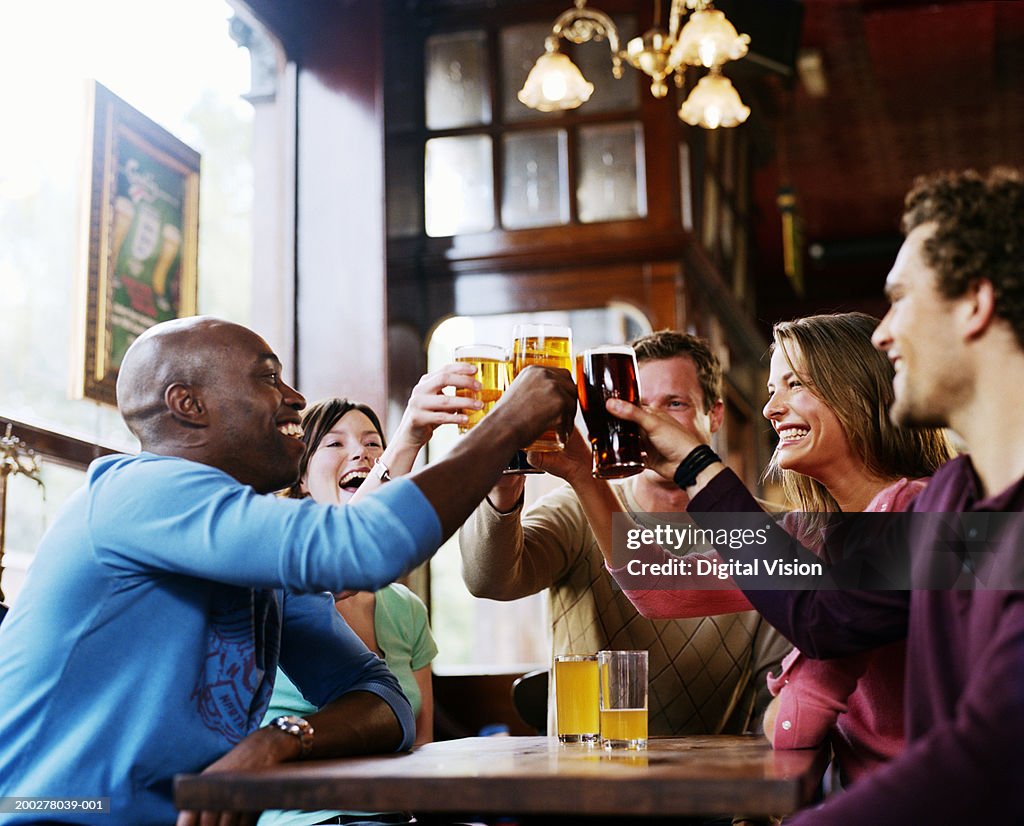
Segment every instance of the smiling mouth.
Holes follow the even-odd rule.
[[[794,443],[801,440],[809,434],[809,429],[797,427],[786,427],[778,431],[778,436],[780,441],[780,445]]]
[[[285,436],[298,439],[301,439],[303,435],[303,429],[299,424],[290,422],[282,424],[277,427],[278,432]]]
[[[368,471],[364,470],[356,470],[348,473],[339,480],[338,486],[347,491],[356,491],[366,479],[368,475]]]

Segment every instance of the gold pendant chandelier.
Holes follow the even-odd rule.
[[[658,28],[661,18],[660,0],[655,0],[655,27],[628,42],[622,50],[618,29],[607,13],[586,5],[587,0],[575,0],[574,7],[562,13],[555,21],[545,43],[545,53],[539,56],[517,98],[526,106],[541,111],[553,111],[577,108],[592,96],[594,89],[570,58],[558,50],[561,38],[580,45],[591,40],[607,40],[610,49],[613,77],[622,78],[624,61],[651,77],[651,94],[658,99],[668,94],[668,78],[674,76],[677,87],[681,87],[687,66],[703,66],[711,71],[697,84],[678,111],[679,118],[688,123],[710,129],[735,126],[744,122],[750,112],[727,77],[720,72],[724,62],[740,59],[748,53],[749,35],[739,33],[722,12],[712,8],[710,0],[671,0],[668,31]],[[691,11],[683,26],[684,8]]]

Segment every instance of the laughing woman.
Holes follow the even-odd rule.
[[[829,512],[903,511],[938,467],[953,455],[942,431],[901,429],[890,422],[893,368],[886,357],[872,346],[871,335],[879,321],[861,313],[814,316],[775,325],[768,386],[769,398],[762,412],[780,438],[767,474],[778,479],[796,510],[812,516],[800,520],[799,540],[812,547],[820,545],[820,531]],[[782,674],[768,680],[775,698],[765,715],[764,731],[776,748],[801,748],[830,740],[843,782],[853,782],[902,750],[904,643],[899,642],[856,657],[824,661],[809,659],[794,649],[784,661]],[[613,574],[641,613],[652,618],[689,617],[749,610],[750,605],[736,587],[709,576],[703,587],[716,590],[643,590],[613,555],[609,509],[616,507],[596,480],[581,480],[577,489]],[[664,561],[664,551],[648,547],[649,561]],[[687,577],[691,588],[700,587],[693,577]]]
[[[307,444],[300,463],[300,480],[286,492],[292,499],[309,497],[322,504],[346,505],[354,502],[391,478],[409,473],[419,452],[440,424],[466,422],[465,409],[477,409],[482,405],[473,399],[442,394],[445,386],[478,390],[471,365],[453,364],[423,377],[415,388],[391,445],[386,444],[379,418],[369,406],[340,397],[313,404],[303,415],[303,441]],[[433,740],[433,700],[431,684],[431,663],[437,653],[424,603],[406,587],[395,582],[376,592],[345,592],[335,595],[335,607],[370,650],[385,660],[411,703],[416,720],[416,746]],[[305,824],[402,822],[404,813],[364,814],[359,813],[277,811],[264,813],[260,826],[301,826]],[[304,715],[317,711],[279,669],[265,721],[287,714]]]

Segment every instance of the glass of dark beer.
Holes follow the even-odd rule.
[[[580,404],[593,452],[593,475],[598,478],[621,478],[641,472],[644,468],[639,427],[634,423],[620,420],[605,411],[605,401],[609,398],[619,398],[634,404],[640,404],[640,395],[635,354],[631,346],[603,346],[583,351],[577,361],[577,387]]]

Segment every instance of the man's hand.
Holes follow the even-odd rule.
[[[264,727],[248,735],[226,754],[206,768],[203,773],[242,771],[271,767],[298,756],[300,745],[296,737],[280,730]],[[175,826],[253,826],[260,816],[260,812],[205,812],[181,811],[178,816]]]
[[[576,408],[576,387],[569,370],[530,365],[520,373],[496,405],[452,450],[442,461],[433,464],[416,474],[413,479],[436,513],[441,525],[442,539],[454,533],[494,486],[515,450],[527,446],[546,430],[555,427],[566,433],[570,431]]]
[[[637,406],[619,399],[610,398],[606,402],[606,411],[619,418],[637,423],[642,431],[646,453],[646,464],[666,479],[672,480],[676,470],[684,458],[697,446],[710,443],[710,436],[700,432],[696,425],[689,428],[667,413]]]
[[[574,428],[563,451],[540,452],[530,451],[527,457],[531,465],[538,469],[563,479],[575,487],[576,480],[589,481],[592,477],[592,450],[589,443],[578,429]]]
[[[575,382],[568,370],[531,365],[522,370],[503,395],[496,407],[483,421],[499,416],[503,421],[511,422],[516,429],[520,446],[526,447],[548,429],[556,429],[559,433],[568,434],[571,430],[576,411],[577,395]]]

